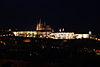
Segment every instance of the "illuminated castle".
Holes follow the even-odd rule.
[[[90,30],[89,33],[82,34],[71,32],[65,32],[64,29],[65,28],[59,29],[59,32],[52,31],[54,30],[48,25],[47,26],[45,22],[44,24],[41,20],[41,18],[39,22],[36,26],[36,31],[15,31],[13,32],[15,36],[22,37],[31,37],[36,38],[37,37],[42,38],[46,38],[59,39],[79,39],[86,38],[90,38],[91,33],[92,34]]]
[[[42,25],[41,18],[40,20],[36,27],[36,31],[51,31],[53,29],[48,25],[46,25],[45,21]]]

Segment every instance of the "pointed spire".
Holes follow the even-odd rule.
[[[64,28],[62,30],[64,33]]]
[[[39,24],[43,23],[42,22],[41,19],[40,17]]]
[[[41,17],[38,23],[37,22],[36,31],[37,29],[38,31],[41,26]]]
[[[60,32],[63,30],[59,29],[59,33]]]

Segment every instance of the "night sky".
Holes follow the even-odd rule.
[[[50,25],[57,30],[61,27],[61,28],[64,27],[65,29],[65,31],[90,31],[88,30],[95,31],[100,31],[99,28],[100,28],[99,25],[100,25],[97,20],[98,16],[96,14],[96,0],[5,0],[2,2],[0,2],[0,28],[13,28],[20,29],[25,30],[23,29],[30,30],[35,30],[36,23],[38,22],[40,18],[48,24]]]

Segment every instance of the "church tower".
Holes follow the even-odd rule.
[[[39,22],[36,27],[36,31],[52,31],[52,28],[44,22],[43,24],[40,18]]]

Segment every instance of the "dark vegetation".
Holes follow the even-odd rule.
[[[28,38],[18,37],[11,36],[7,37],[1,37],[0,40],[0,60],[5,60],[5,61],[9,60],[13,60],[14,61],[5,62],[1,64],[0,65],[0,66],[5,67],[7,66],[5,65],[9,65],[9,67],[20,67],[12,64],[15,64],[19,62],[13,62],[16,61],[23,61],[23,63],[27,65],[25,66],[27,67],[28,64],[30,64],[29,66],[31,67],[35,66],[39,67],[43,66],[44,67],[72,67],[74,64],[74,66],[83,67],[99,67],[100,65],[98,61],[99,59],[100,61],[100,56],[97,55],[95,51],[96,50],[100,50],[100,42],[92,39],[79,39],[67,40],[63,40],[57,39],[57,40],[41,38]],[[24,42],[25,39],[30,40],[30,42]],[[28,62],[29,63],[24,63],[24,62]],[[22,64],[21,62],[18,64]]]

